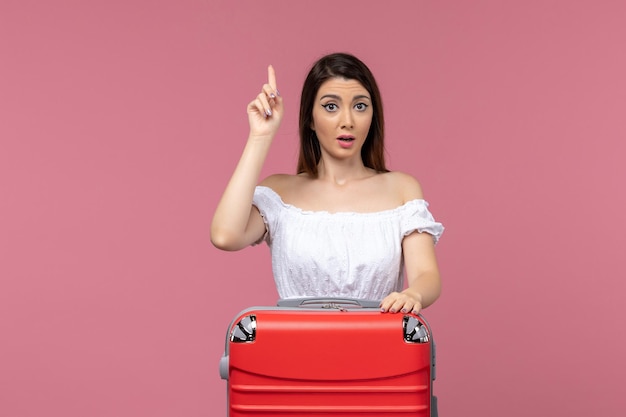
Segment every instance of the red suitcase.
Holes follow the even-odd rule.
[[[272,416],[289,417],[315,415],[342,417],[364,415],[372,417],[411,416],[437,416],[436,398],[432,392],[432,384],[435,377],[435,348],[430,327],[421,315],[380,313],[377,302],[339,299],[300,299],[280,301],[277,307],[257,307],[246,309],[236,316],[228,328],[225,353],[220,362],[220,376],[227,381],[228,417]]]

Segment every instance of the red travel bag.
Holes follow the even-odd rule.
[[[276,307],[255,307],[246,309],[236,316],[228,329],[225,353],[220,362],[220,376],[227,381],[228,417],[274,416],[287,417],[317,416],[354,417],[360,415],[372,417],[422,416],[437,417],[436,398],[431,390],[435,375],[435,348],[430,327],[421,315],[380,313],[377,301],[332,299],[312,299],[282,300]]]

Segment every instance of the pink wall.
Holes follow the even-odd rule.
[[[10,417],[225,416],[225,383],[218,378],[218,362],[223,350],[226,327],[234,314],[248,306],[275,302],[267,246],[232,253],[218,252],[209,243],[208,230],[213,208],[238,157],[247,133],[245,106],[264,81],[266,64],[273,63],[288,107],[285,122],[268,161],[267,172],[291,172],[295,164],[298,94],[306,69],[319,55],[336,50],[353,52],[368,62],[380,82],[387,110],[389,165],[419,177],[435,214],[448,228],[438,248],[445,284],[443,298],[426,312],[438,338],[439,374],[436,386],[443,416],[622,416],[626,413],[624,312],[618,306],[626,289],[623,256],[625,224],[626,85],[624,1],[395,1],[391,2],[321,1],[66,1],[1,0],[0,11],[0,415]]]

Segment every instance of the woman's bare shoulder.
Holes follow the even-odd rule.
[[[304,179],[303,175],[283,174],[273,174],[263,179],[259,185],[264,186],[271,188],[276,192],[280,194],[286,191],[298,186]]]
[[[383,174],[389,188],[395,190],[402,198],[403,202],[407,202],[416,199],[423,199],[423,190],[418,180],[410,174],[399,171],[391,171]]]

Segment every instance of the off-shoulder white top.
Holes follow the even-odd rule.
[[[436,244],[444,229],[443,225],[435,221],[428,209],[428,203],[422,199],[416,199],[394,209],[368,213],[347,212],[331,213],[324,211],[307,211],[283,202],[279,195],[270,188],[258,185],[255,190],[253,203],[259,210],[266,225],[266,234],[258,243],[265,240],[271,250],[273,274],[279,297],[284,298],[315,297],[344,297],[373,300],[381,300],[392,291],[402,291],[404,282],[404,264],[401,245],[404,237],[415,231],[430,233]]]

